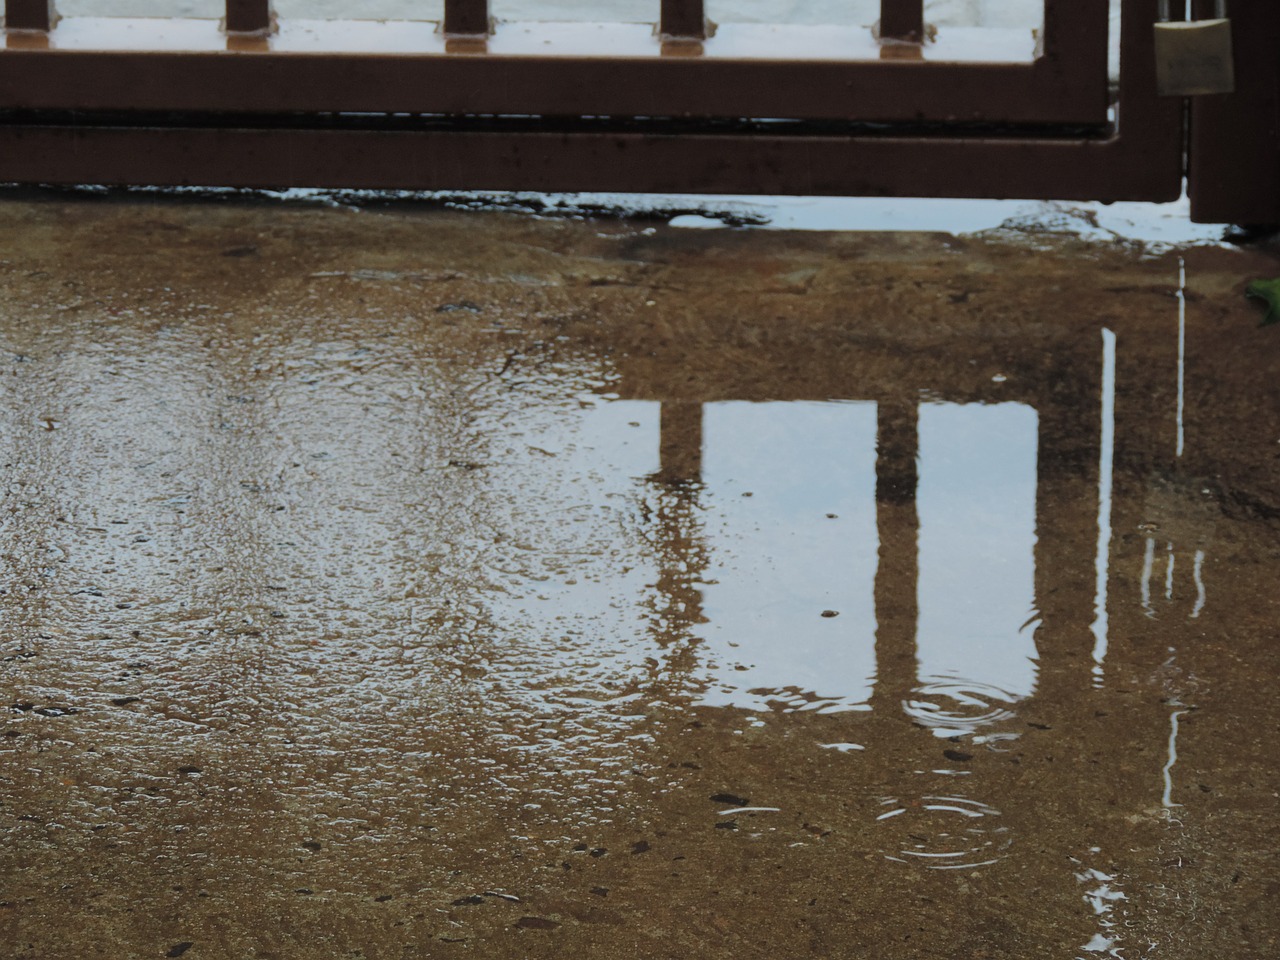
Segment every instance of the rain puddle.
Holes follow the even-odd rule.
[[[88,942],[119,945],[121,954],[213,956],[562,955],[566,949],[634,956],[1193,957],[1218,936],[1249,944],[1257,930],[1222,918],[1236,902],[1261,906],[1269,855],[1255,841],[1275,784],[1256,733],[1276,719],[1262,692],[1274,663],[1261,585],[1274,540],[1266,464],[1276,441],[1255,409],[1273,401],[1248,345],[1225,336],[1220,250],[1169,258],[1032,253],[938,239],[795,238],[493,218],[408,217],[276,209],[262,230],[250,208],[198,213],[175,206],[148,211],[144,234],[183,231],[199,258],[113,260],[150,239],[87,248],[67,287],[41,244],[61,228],[30,225],[32,252],[0,250],[11,288],[0,308],[0,434],[7,477],[0,680],[8,711],[0,730],[0,926],[23,957],[77,957]],[[1035,290],[1058,288],[1044,315]]]

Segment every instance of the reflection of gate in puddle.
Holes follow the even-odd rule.
[[[1123,811],[1130,825],[1159,815],[1159,767],[1137,754],[1169,737],[1170,711],[1131,693],[1165,656],[1167,639],[1120,590],[1108,606],[1107,581],[1136,574],[1130,532],[1146,514],[1131,480],[1159,467],[1152,426],[1163,414],[1160,378],[1177,368],[1152,363],[1153,349],[1116,361],[1114,334],[1087,328],[1040,331],[997,344],[960,337],[923,347],[868,338],[847,349],[818,349],[778,370],[745,349],[737,358],[732,387],[690,374],[704,364],[722,371],[727,359],[690,353],[665,365],[643,356],[610,387],[623,397],[661,403],[659,500],[672,505],[659,552],[661,605],[684,615],[665,619],[658,643],[690,652],[681,663],[714,678],[695,700],[755,711],[755,721],[784,728],[786,741],[826,745],[836,778],[847,778],[847,828],[884,858],[925,872],[991,869],[1007,858],[1115,881],[1087,895],[1117,898],[1121,874],[1105,831],[1097,831],[1095,804]],[[795,584],[791,606],[769,611],[772,568],[734,557],[754,549],[828,579]],[[1110,475],[1115,434],[1123,438],[1114,509]],[[1082,891],[1068,883],[1062,894],[1077,899]]]
[[[684,370],[647,370],[615,387],[625,397],[661,401],[661,498],[687,507],[669,514],[687,525],[668,525],[660,562],[680,574],[660,577],[659,586],[681,583],[680,594],[659,602],[687,616],[666,621],[665,646],[697,649],[696,660],[714,675],[697,699],[705,705],[788,712],[788,724],[829,740],[833,762],[848,763],[851,786],[868,777],[885,791],[856,801],[883,857],[925,870],[966,870],[991,866],[1020,848],[1019,836],[1046,839],[1062,825],[1042,821],[1056,768],[1031,781],[1019,778],[1018,739],[1047,728],[1058,747],[1100,732],[1078,721],[1092,687],[1103,378],[1099,339],[1064,336],[1005,349],[999,360],[970,361],[958,347],[955,361],[890,345],[865,364],[854,355],[814,356],[789,379],[771,372],[727,395],[706,390]],[[1083,851],[1090,843],[1072,837],[1067,849]]]
[[[680,569],[659,579],[668,592],[679,580],[680,597],[668,595],[665,606],[688,612],[667,625],[701,641],[704,655],[720,665],[701,702],[758,709],[907,711],[917,723],[944,737],[1008,718],[1011,704],[1031,695],[1039,683],[1050,684],[1068,663],[1087,676],[1097,489],[1098,376],[1096,354],[1073,373],[1069,391],[1060,380],[1011,373],[974,387],[972,370],[963,370],[921,402],[901,387],[834,402],[818,383],[804,386],[782,402],[759,397],[694,396],[661,403],[661,472],[667,503],[698,503],[701,509],[668,510],[696,528],[667,525],[663,564]],[[788,394],[772,381],[772,395]]]

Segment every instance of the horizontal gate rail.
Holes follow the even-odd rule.
[[[76,127],[29,124],[0,125],[0,180],[278,187],[298,185],[382,189],[519,189],[557,191],[627,191],[1050,198],[1175,200],[1181,189],[1182,102],[1155,96],[1151,26],[1157,0],[1126,0],[1118,123],[1110,134],[1089,137],[895,136],[613,133],[567,132],[479,132],[469,129],[410,131]]]
[[[1024,62],[964,62],[942,44],[914,44],[911,59],[878,44],[864,28],[725,24],[698,46],[664,43],[649,24],[501,24],[491,32],[486,0],[448,0],[440,33],[430,24],[283,20],[269,33],[270,14],[264,0],[228,0],[227,35],[214,22],[66,18],[39,42],[12,34],[0,55],[0,109],[219,112],[384,112],[582,116],[764,117],[892,122],[911,121],[1104,124],[1107,120],[1106,0],[1050,3],[1039,50],[1026,38]],[[653,0],[665,39],[699,39],[709,32],[698,0]],[[370,49],[351,50],[352,37],[369,37]],[[29,10],[34,0],[7,0],[15,11]],[[245,45],[242,33],[263,32],[260,43]],[[901,0],[883,0],[885,12],[904,10]],[[453,43],[478,36],[487,42]]]

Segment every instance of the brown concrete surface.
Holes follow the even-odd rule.
[[[19,196],[0,201],[0,441],[6,490],[0,525],[0,956],[14,960],[483,957],[522,958],[1260,958],[1277,955],[1277,581],[1280,328],[1261,329],[1244,282],[1280,272],[1271,253],[1207,248],[1160,252],[1049,235],[793,234],[401,208],[346,210],[245,201]],[[941,601],[917,556],[941,521],[915,490],[933,482],[936,409],[1034,411],[1034,608],[1009,643],[1035,643],[1034,691],[943,699],[917,675],[916,622]],[[880,433],[875,497],[848,501],[877,531],[869,538],[818,495],[791,506],[725,480],[730,454],[768,463],[767,440],[722,427],[733,400],[815,416],[867,414]],[[788,581],[789,572],[847,547],[874,598],[873,625]],[[874,651],[874,677],[769,686],[763,670],[828,669],[823,652]],[[1186,315],[1183,452],[1176,451],[1179,304]],[[1107,330],[1116,340],[1114,411],[1104,401]],[[844,478],[808,463],[789,490]],[[995,648],[969,664],[977,678],[1005,669]],[[1103,565],[1107,645],[1098,647],[1098,565]],[[1099,547],[1099,498],[1107,499],[1112,533]],[[1114,469],[1104,471],[1108,417],[1114,416]],[[832,460],[864,448],[831,435]]]

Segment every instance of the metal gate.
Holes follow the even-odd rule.
[[[701,0],[654,0],[656,24],[493,24],[486,0],[445,0],[443,23],[276,20],[268,0],[227,0],[224,21],[58,18],[53,0],[6,0],[5,46],[0,51],[0,181],[224,186],[745,193],[1134,200],[1175,200],[1189,168],[1194,217],[1212,221],[1280,223],[1280,65],[1280,8],[1238,0],[1232,5],[1240,93],[1195,99],[1187,151],[1187,102],[1155,95],[1152,27],[1158,0],[1123,0],[1120,84],[1108,90],[1106,0],[1047,0],[1038,45],[1021,61],[986,61],[930,35],[921,0],[883,0],[877,28],[710,27]]]

